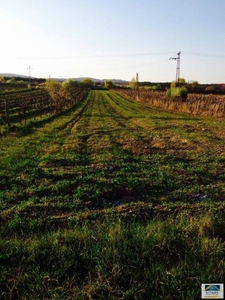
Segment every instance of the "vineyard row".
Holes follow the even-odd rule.
[[[46,90],[38,89],[40,90],[33,90],[25,92],[21,92],[10,94],[0,94],[0,124],[3,123],[10,127],[12,123],[23,122],[23,120],[26,125],[27,118],[34,118],[34,120],[39,116],[46,114],[51,114],[55,113],[57,104],[55,99],[52,98]],[[73,88],[73,90],[62,100],[63,102],[62,108],[69,108],[73,105],[81,100],[85,95],[88,91],[88,89],[80,88]]]
[[[189,94],[186,101],[182,101],[182,100],[178,98],[173,100],[167,99],[164,92],[157,91],[153,91],[139,90],[137,91],[125,89],[115,90],[118,93],[122,95],[131,99],[139,101],[142,103],[164,109],[168,110],[188,113],[196,115],[208,116],[225,117],[225,95],[211,95],[193,94]]]

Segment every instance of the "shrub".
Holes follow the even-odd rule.
[[[169,99],[173,100],[177,98],[181,98],[183,102],[184,101],[187,99],[188,92],[186,87],[184,86],[181,87],[170,87],[166,92],[166,98]]]
[[[187,98],[188,92],[188,91],[186,87],[184,86],[180,88],[179,89],[179,97],[181,97],[184,102]]]

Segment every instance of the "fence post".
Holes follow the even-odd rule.
[[[217,116],[220,106],[220,101],[217,106],[217,108],[215,113]]]
[[[223,103],[222,116],[224,115],[225,109],[225,103]]]
[[[201,102],[201,100],[198,100],[196,110],[197,110],[196,113],[197,115],[199,112]]]

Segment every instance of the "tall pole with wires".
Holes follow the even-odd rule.
[[[136,98],[138,101],[139,95],[139,76],[137,72],[136,75],[136,82],[135,86],[136,92]]]
[[[178,61],[177,62],[176,75],[176,84],[179,85],[180,71],[180,57],[181,51],[177,53],[177,57],[172,57],[169,59],[174,60]]]
[[[137,72],[136,74],[136,88],[138,91],[139,87],[139,76]]]
[[[32,69],[30,65],[29,66],[27,69],[29,70],[29,83],[30,85],[31,77],[31,69]]]

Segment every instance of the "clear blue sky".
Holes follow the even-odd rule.
[[[177,52],[181,51],[181,63],[180,76],[188,81],[196,80],[200,83],[225,83],[225,0],[112,0],[0,0],[0,26],[1,30],[0,65],[0,73],[13,73],[29,75],[27,67],[31,66],[31,75],[37,77],[60,77],[64,78],[81,77],[93,77],[101,79],[118,79],[131,80],[138,72],[140,81],[162,82],[175,80],[176,71],[176,61],[168,58],[177,56]]]

